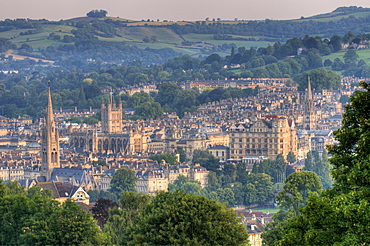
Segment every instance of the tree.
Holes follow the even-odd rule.
[[[61,205],[56,201],[52,199],[50,190],[42,190],[38,187],[33,187],[27,191],[20,187],[17,182],[10,182],[11,186],[0,185],[0,222],[0,245],[75,245],[79,244],[90,245],[100,245],[104,242],[109,245],[109,240],[104,234],[100,233],[98,227],[90,214],[83,210],[70,199]]]
[[[215,172],[209,171],[208,176],[208,183],[207,190],[210,191],[215,191],[219,188],[221,187],[220,183]]]
[[[272,166],[270,168],[271,175],[273,178],[274,183],[282,183],[285,181],[286,175],[286,167],[287,163],[286,163],[284,158],[282,154],[278,154],[275,160],[271,162]]]
[[[332,179],[330,173],[330,166],[328,162],[327,152],[325,148],[320,158],[318,151],[315,151],[313,156],[311,151],[307,153],[307,157],[305,161],[305,166],[304,170],[309,171],[316,173],[319,177],[324,188],[326,188],[330,187],[332,183]]]
[[[308,77],[310,77],[311,86],[317,90],[328,89],[339,89],[341,86],[341,76],[334,72],[322,68],[318,68],[318,69],[311,70],[310,72],[304,74],[300,77],[299,84],[300,88],[303,89],[307,88],[307,85]],[[336,63],[336,61],[333,62]]]
[[[282,191],[278,194],[277,199],[280,207],[285,210],[293,209],[296,215],[298,214],[298,208],[306,205],[307,199],[310,193],[311,192],[315,192],[319,194],[322,188],[321,182],[318,176],[314,172],[306,171],[302,171],[300,172],[296,172],[289,175],[285,182],[284,186]]]
[[[370,243],[370,238],[366,228],[370,226],[369,218],[370,216],[370,209],[368,205],[370,202],[370,191],[368,183],[370,166],[370,148],[369,144],[370,136],[370,127],[369,122],[370,108],[368,105],[370,98],[370,85],[364,81],[360,83],[364,90],[355,92],[351,97],[351,103],[346,106],[346,110],[343,116],[342,127],[334,132],[335,139],[339,142],[337,145],[328,146],[329,154],[333,154],[330,160],[334,182],[333,187],[326,190],[320,196],[314,195],[309,198],[306,206],[300,210],[300,215],[293,218],[283,227],[284,234],[278,245],[296,245],[297,241],[301,245],[365,245]]]
[[[201,196],[197,196],[179,191],[173,192],[159,192],[153,201],[144,208],[136,227],[133,230],[133,239],[128,245],[189,245],[193,244],[198,245],[244,245],[248,239],[248,235],[243,224],[241,224],[239,219],[234,211],[226,207],[225,205]]]
[[[131,228],[135,225],[137,220],[139,219],[139,215],[143,209],[151,200],[151,196],[147,194],[141,193],[137,193],[129,191],[125,191],[122,195],[120,199],[121,208],[115,207],[109,210],[109,218],[107,222],[104,227],[104,231],[107,232],[112,239],[112,243],[115,245],[126,245],[130,238]]]
[[[157,161],[157,163],[162,163],[163,159],[166,163],[172,164],[170,165],[174,165],[178,164],[178,160],[177,160],[176,156],[173,155],[169,153],[166,154],[154,155],[153,155],[149,157],[151,159],[155,161]]]
[[[161,106],[158,102],[145,102],[139,105],[140,106],[135,107],[135,115],[143,118],[144,119],[157,119],[162,117],[163,115],[163,110]]]
[[[226,203],[230,206],[234,205],[235,201],[234,193],[231,188],[227,188],[223,189],[220,188],[216,190],[218,201],[222,203]]]
[[[180,156],[180,158],[179,162],[182,163],[186,161],[186,153],[183,148],[182,146],[178,146],[177,148],[176,146],[177,152]]]
[[[359,57],[356,51],[352,49],[349,49],[343,56],[344,59],[347,64],[347,62],[350,63],[356,63],[359,58]]]
[[[101,18],[106,17],[106,16],[108,12],[104,10],[93,10],[91,11],[86,14],[88,17]]]
[[[338,71],[343,70],[345,65],[344,65],[343,61],[338,58],[335,58],[333,64],[331,66],[334,71]]]
[[[264,245],[278,245],[277,242],[283,238],[284,234],[284,227],[289,223],[288,221],[294,217],[299,214],[299,209],[307,203],[307,199],[311,191],[316,193],[316,194],[321,192],[321,185],[320,181],[315,173],[307,171],[292,173],[286,180],[282,191],[278,194],[277,199],[279,206],[280,210],[273,217],[273,221],[266,226],[265,231],[262,236]]]
[[[293,152],[289,152],[287,156],[287,161],[291,164],[295,163],[296,161],[296,157]]]
[[[133,170],[126,168],[122,168],[124,169],[119,169],[115,172],[111,181],[110,186],[111,186],[110,191],[118,196],[120,196],[123,192],[128,191],[136,191],[135,187],[136,185],[137,178]]]
[[[166,83],[161,83],[158,87],[159,92],[158,93],[155,99],[158,102],[163,106],[167,104],[168,105],[172,105],[176,98],[181,92],[181,90],[182,90],[180,86],[172,82],[164,82]]]
[[[134,108],[141,105],[142,104],[146,102],[154,102],[154,100],[148,93],[142,92],[137,92],[132,95],[132,96],[128,98],[127,102],[127,106],[130,107]]]
[[[247,165],[246,167],[246,163],[240,162],[237,165],[236,177],[236,181],[239,182],[244,185],[245,184],[247,183],[248,179],[248,172],[246,171]]]
[[[332,66],[333,62],[329,59],[326,59],[323,64],[325,67],[329,67]]]
[[[258,203],[267,202],[273,199],[273,186],[271,180],[272,178],[268,175],[263,173],[255,174],[251,173],[248,177],[248,181],[246,185],[246,186],[250,188],[247,189],[252,189],[255,194],[255,200],[246,201],[246,204]],[[244,193],[248,194],[248,190]]]
[[[46,216],[39,213],[29,220],[26,221],[23,228],[24,231],[22,236],[21,236],[23,244],[28,245],[93,245],[109,244],[108,238],[102,233],[100,233],[95,221],[90,214],[83,210],[71,200],[68,200],[59,207],[53,208],[49,208],[52,212],[46,215]]]
[[[192,162],[193,164],[200,163],[201,166],[206,168],[207,170],[215,172],[216,171],[220,168],[220,161],[207,151],[198,150],[194,150],[193,154],[193,158]]]
[[[336,35],[332,36],[334,37],[331,37],[329,44],[331,44],[333,46],[334,52],[336,52],[340,50],[341,50],[342,46],[341,44],[342,40],[340,36]]]
[[[97,220],[98,224],[102,229],[109,217],[109,209],[114,208],[112,207],[117,207],[120,205],[119,204],[108,199],[100,198],[101,199],[97,200],[95,204],[91,210],[94,219]]]
[[[147,36],[146,35],[143,39],[144,44],[145,43],[149,43],[150,42],[150,38]]]
[[[133,221],[133,218],[137,216],[140,210],[147,205],[150,201],[150,195],[142,193],[136,193],[131,191],[127,191],[125,192],[124,192],[120,199],[121,209],[126,212],[127,212],[131,221]]]

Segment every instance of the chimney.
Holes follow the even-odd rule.
[[[263,215],[262,214],[260,218],[260,222],[263,226],[265,224],[265,220]]]

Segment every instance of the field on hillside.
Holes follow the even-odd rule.
[[[64,35],[72,35],[70,31],[76,28],[70,26],[58,25],[48,25],[43,27],[43,28],[39,30],[31,29],[21,29],[6,31],[4,32],[0,32],[0,38],[5,38],[10,39],[12,43],[16,44],[19,48],[24,42],[30,45],[35,49],[41,48],[45,48],[48,46],[55,46],[59,45],[63,43],[48,39],[50,33],[54,33],[57,35],[61,36],[62,39]],[[35,31],[35,33],[28,35],[20,35],[21,32],[25,32],[31,30]]]
[[[370,49],[366,49],[362,50],[356,50],[357,55],[358,53],[359,59],[363,59],[367,64],[370,64]],[[339,52],[333,53],[327,56],[323,56],[322,58],[324,62],[326,59],[330,59],[330,60],[334,61],[334,59],[339,58],[343,61],[343,56],[345,53],[345,51],[341,52]]]
[[[181,35],[188,41],[193,42],[197,42],[199,41],[209,43],[215,45],[230,44],[234,44],[238,47],[245,47],[248,49],[251,47],[266,47],[270,44],[272,44],[275,42],[261,41],[254,41],[234,40],[216,40],[213,38],[214,34],[184,34],[186,35]],[[231,35],[235,38],[239,37],[244,38],[252,38],[252,36],[243,36]],[[255,37],[254,38],[258,39],[261,37]]]
[[[170,29],[161,27],[157,28],[143,27],[125,27],[120,29],[119,28],[118,32],[122,37],[130,41],[137,41],[142,42],[143,38],[145,37],[149,37],[156,36],[157,38],[157,42],[175,44],[181,44],[184,40],[177,34]]]

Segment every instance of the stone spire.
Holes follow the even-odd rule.
[[[309,75],[308,78],[308,82],[307,97],[307,103],[306,101],[308,108],[309,106],[309,110],[313,110],[313,98],[311,86],[310,79]]]
[[[315,106],[314,106],[312,90],[311,87],[310,78],[308,75],[308,85],[307,89],[305,105],[304,120],[304,129],[307,130],[316,130],[316,117]]]
[[[42,134],[42,155],[41,174],[46,177],[46,181],[50,180],[52,172],[53,172],[54,168],[60,168],[60,163],[59,140],[59,136],[58,131],[55,126],[54,116],[52,106],[52,102],[50,88],[50,84],[48,87],[48,99],[46,113],[46,117]]]

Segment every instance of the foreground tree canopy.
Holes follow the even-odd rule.
[[[365,91],[356,91],[351,97],[351,104],[346,106],[346,111],[343,117],[343,124],[342,128],[334,132],[335,137],[340,143],[329,147],[329,152],[333,157],[329,160],[333,166],[332,173],[334,180],[333,188],[324,191],[321,196],[315,195],[311,196],[308,200],[307,206],[300,210],[300,215],[293,218],[283,227],[283,237],[273,245],[366,245],[370,244],[370,235],[369,231],[370,225],[370,188],[369,184],[370,172],[370,126],[369,122],[370,118],[370,85],[362,81],[361,85]]]
[[[83,210],[71,200],[68,200],[62,204],[50,198],[52,193],[48,190],[41,190],[36,186],[26,191],[15,182],[4,185],[0,179],[0,244],[3,245],[106,245],[110,244],[109,238],[105,234],[100,232],[99,228],[90,214]]]
[[[237,215],[233,210],[229,209],[223,204],[203,197],[185,193],[181,191],[173,192],[160,192],[143,210],[132,233],[133,237],[133,241],[129,242],[130,245],[244,245],[248,239],[248,235],[244,225],[240,224],[240,220]]]

